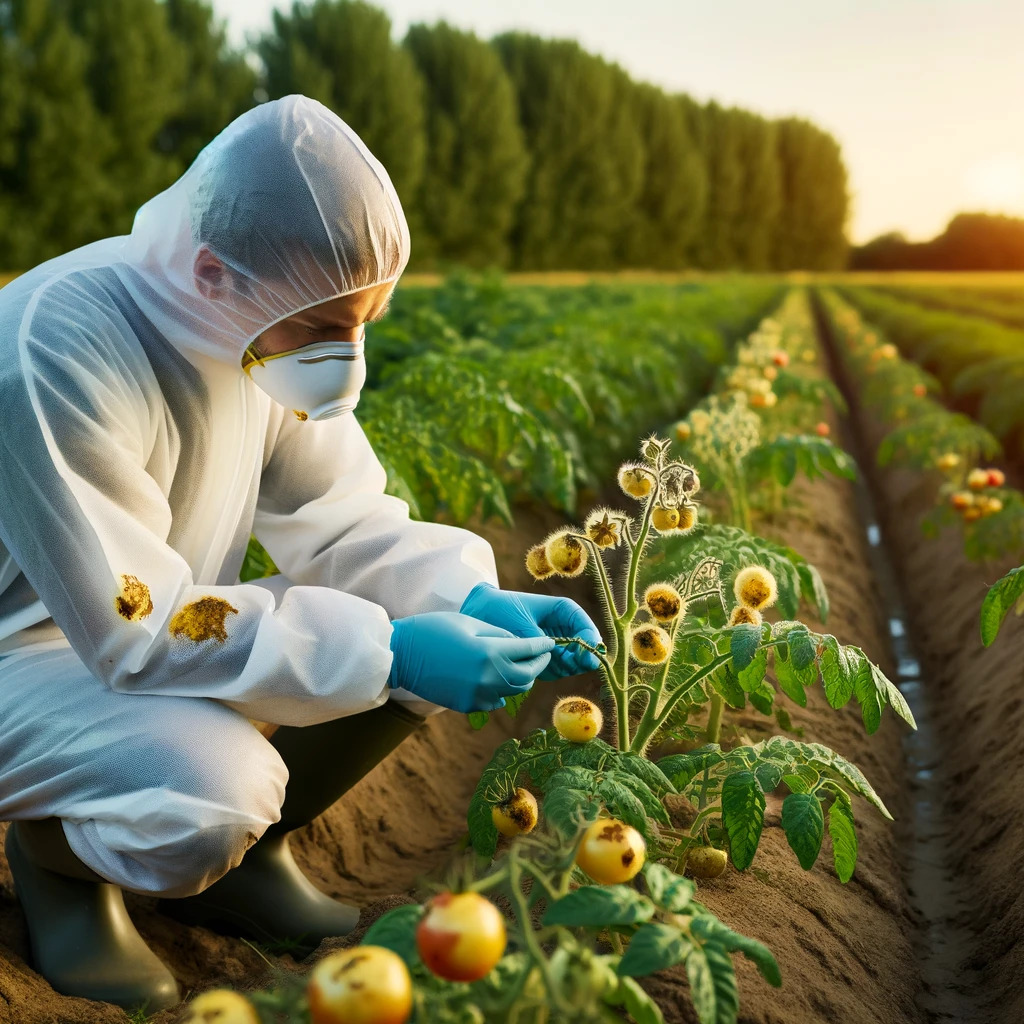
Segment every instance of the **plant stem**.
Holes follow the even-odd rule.
[[[706,740],[710,743],[717,743],[719,740],[721,723],[724,701],[720,694],[716,692],[712,694],[710,710],[708,721],[705,733]]]
[[[561,1009],[560,1001],[551,975],[548,961],[533,929],[529,910],[522,889],[522,872],[515,845],[509,849],[509,885],[510,895],[515,907],[525,946],[541,974],[551,1007]]]

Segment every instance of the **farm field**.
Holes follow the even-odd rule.
[[[574,597],[603,629],[603,670],[558,683],[539,682],[514,714],[438,715],[332,808],[292,838],[297,861],[324,891],[367,908],[355,934],[324,941],[309,957],[182,925],[158,913],[153,899],[125,894],[138,929],[192,996],[217,986],[249,993],[264,1019],[308,1023],[306,987],[314,964],[363,942],[393,949],[412,973],[417,1021],[445,1021],[834,1022],[1010,1024],[1024,1017],[1024,922],[1013,875],[1021,837],[1015,795],[1024,782],[1024,705],[1019,698],[1024,621],[1011,613],[1024,588],[1011,571],[1024,561],[1023,346],[1005,311],[1024,307],[1023,275],[938,275],[947,305],[938,310],[928,275],[460,275],[402,280],[388,320],[367,330],[368,382],[357,413],[388,473],[389,487],[417,516],[469,526],[494,546],[502,588]],[[412,933],[423,902],[469,874],[506,914],[510,942],[490,981],[444,982],[426,968]],[[0,1022],[125,1021],[117,1007],[59,996],[27,963],[27,939],[5,863],[0,866]],[[597,878],[572,858],[580,830],[600,817],[623,822],[644,843],[640,869],[621,881]],[[552,706],[565,695],[587,698],[604,712],[599,740],[573,741],[552,730]],[[541,811],[538,828],[515,838],[498,837],[490,808],[517,786],[533,792]],[[522,886],[497,874],[511,863],[541,902],[517,907]],[[240,578],[274,571],[254,541]],[[671,616],[649,594],[665,584],[680,602]],[[152,1015],[152,1024],[178,1024],[181,1009]]]

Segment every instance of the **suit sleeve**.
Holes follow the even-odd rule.
[[[281,422],[261,482],[254,531],[282,572],[298,583],[333,588],[378,604],[392,620],[428,611],[457,611],[473,586],[482,581],[499,584],[492,547],[483,539],[469,530],[449,525],[411,520],[407,502],[385,493],[386,475],[353,411],[324,421],[299,422],[279,409]]]

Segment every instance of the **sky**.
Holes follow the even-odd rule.
[[[1024,0],[783,0],[773,4],[753,0],[375,0],[392,18],[395,38],[400,40],[410,23],[443,20],[487,38],[507,29],[527,30],[544,36],[578,39],[585,48],[623,66],[633,77],[705,101],[712,99],[770,116],[802,115],[833,134],[840,143],[849,173],[852,206],[848,235],[858,244],[892,229],[920,241],[940,233],[952,215],[964,210],[1024,215]],[[291,8],[278,0],[212,0],[237,46],[269,27],[272,8]]]

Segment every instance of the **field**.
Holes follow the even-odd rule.
[[[603,629],[602,671],[535,687],[510,713],[438,716],[318,819],[292,836],[297,861],[325,892],[366,908],[356,933],[326,940],[308,957],[182,925],[156,912],[154,899],[125,894],[134,922],[191,998],[216,986],[250,993],[265,1021],[309,1022],[305,988],[316,962],[361,943],[393,949],[414,979],[416,1021],[609,1021],[772,1024],[1015,1023],[1024,1017],[1024,916],[1015,876],[1024,756],[1023,620],[1012,614],[1024,592],[1024,451],[1024,275],[621,274],[404,277],[387,320],[367,331],[368,382],[357,415],[412,515],[468,526],[493,544],[503,589],[573,596]],[[425,966],[412,934],[424,901],[469,873],[506,916],[510,944],[492,973],[472,983],[442,981]],[[118,1007],[59,996],[30,966],[27,936],[5,863],[0,860],[0,1022],[125,1021]],[[634,829],[645,850],[639,871],[617,880],[588,875],[575,851],[582,830],[604,817]],[[552,730],[552,706],[563,695],[585,696],[604,712],[600,738],[574,743]],[[541,821],[528,835],[498,837],[490,809],[518,786],[537,797]],[[661,614],[649,588],[666,585],[682,599],[674,615]],[[241,579],[274,571],[254,540]],[[154,1024],[180,1021],[179,1008],[152,1016]]]

